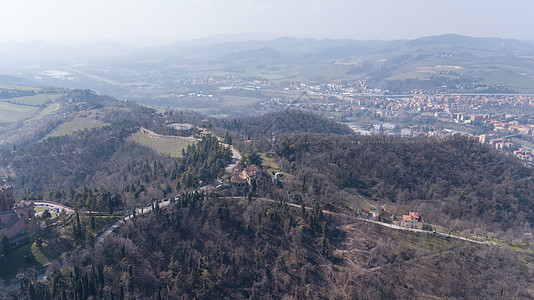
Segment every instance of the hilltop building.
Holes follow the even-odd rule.
[[[0,186],[0,237],[5,235],[10,239],[18,235],[27,231],[27,227],[29,220],[35,216],[34,206],[32,202],[28,201],[18,203],[15,206],[15,201],[13,189],[13,186]]]

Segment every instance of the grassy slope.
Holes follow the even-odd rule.
[[[155,138],[140,132],[137,132],[130,137],[130,141],[131,140],[141,145],[152,149],[160,153],[168,155],[174,157],[182,157],[182,149],[184,149],[193,142],[189,139],[187,139],[178,137],[174,138]]]
[[[41,119],[59,109],[60,107],[60,103],[53,103],[49,105],[44,109],[36,116],[32,118],[29,120],[27,121],[37,120]]]
[[[36,261],[32,262],[26,261],[23,257],[33,251],[32,242],[27,242],[14,249],[9,258],[6,265],[0,268],[0,278],[6,279],[13,278],[18,274],[19,270],[27,268],[34,266],[38,267],[43,266],[39,258],[38,260],[36,254]]]
[[[105,126],[110,124],[96,121],[88,121],[86,122],[66,122],[63,124],[61,126],[58,130],[54,132],[51,136],[60,136],[72,134],[74,132],[80,130],[96,128]]]
[[[39,94],[37,95],[24,97],[20,97],[16,98],[10,100],[15,102],[19,104],[36,106],[44,104],[47,100],[55,101],[56,100],[63,95],[59,94]]]
[[[54,137],[72,134],[74,131],[96,128],[105,126],[110,124],[99,120],[99,114],[103,112],[103,110],[111,110],[114,108],[109,108],[99,109],[81,112],[76,114],[70,121],[64,123],[55,131],[49,136],[56,136]]]
[[[16,122],[21,121],[30,117],[39,110],[37,107],[33,107],[2,102],[0,102],[0,123],[9,122]]]

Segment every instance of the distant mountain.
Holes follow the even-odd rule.
[[[225,73],[239,77],[244,76],[291,81],[322,82],[334,80],[366,79],[370,86],[395,93],[418,89],[442,92],[534,92],[534,42],[488,37],[473,37],[450,34],[408,40],[382,41],[378,40],[364,41],[345,39],[320,39],[285,37],[274,38],[258,35],[230,36],[218,36],[188,41],[180,41],[157,47],[138,48],[126,44],[106,42],[75,44],[67,46],[39,42],[21,43],[0,43],[0,56],[4,66],[11,62],[11,71],[4,74],[21,76],[18,65],[31,66],[23,70],[24,77],[31,79],[44,70],[75,66],[89,74],[98,73],[102,78],[93,83],[95,77],[80,77],[72,79],[80,82],[63,82],[66,86],[84,88],[90,87],[102,91],[115,91],[118,85],[113,86],[110,82],[128,83],[141,81],[148,86],[170,80],[169,74],[180,74],[179,77],[195,74],[211,75]],[[58,85],[57,81],[46,83]],[[118,92],[115,96],[124,97]],[[41,69],[33,72],[33,68]]]
[[[489,49],[498,50],[534,50],[534,45],[524,42],[511,39],[493,38],[481,38],[450,34],[443,35],[424,37],[406,42],[406,46],[439,46],[443,47],[458,46],[464,46],[482,49],[491,50]]]
[[[278,63],[290,62],[290,56],[283,53],[272,48],[260,48],[258,49],[250,49],[228,54],[228,55],[224,56],[224,59],[239,60],[247,60],[253,62],[260,63],[258,62],[267,63],[271,62]]]

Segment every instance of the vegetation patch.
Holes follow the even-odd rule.
[[[31,259],[29,255],[32,251],[32,242],[26,242],[13,250],[6,261],[6,264],[0,267],[0,278],[7,279],[14,278],[18,274],[19,270],[25,269],[34,266],[38,267],[43,266],[38,259]]]
[[[60,103],[53,103],[49,105],[44,109],[36,116],[32,118],[29,120],[28,121],[38,120],[41,119],[59,109],[60,107]]]
[[[24,120],[29,118],[39,110],[37,107],[33,107],[3,102],[0,102],[0,118],[1,122],[16,122]]]
[[[143,146],[147,147],[156,151],[157,152],[174,157],[182,157],[182,151],[189,145],[194,143],[190,138],[174,137],[154,137],[139,131],[135,133],[130,136],[130,140],[131,140]]]
[[[101,121],[87,120],[89,121],[81,122],[67,122],[61,125],[61,127],[55,132],[50,136],[60,136],[69,135],[77,131],[82,130],[86,130],[84,129],[91,130],[89,129],[104,127],[104,126],[109,125],[109,123],[99,122]]]
[[[261,155],[262,161],[262,165],[265,172],[271,176],[274,176],[275,173],[281,173],[280,181],[282,181],[283,182],[289,180],[287,179],[292,177],[289,173],[285,173],[279,168],[276,157],[270,157],[264,153],[258,153]]]
[[[55,212],[50,211],[50,207],[44,206],[35,206],[34,209],[36,214],[42,213],[47,210],[50,212],[51,218],[55,218],[56,214]]]
[[[38,95],[22,97],[15,98],[10,100],[17,103],[18,104],[34,106],[44,105],[47,101],[55,102],[59,97],[64,96],[61,94],[38,94]]]
[[[111,225],[123,218],[123,216],[122,215],[96,216],[92,216],[88,215],[83,217],[81,221],[83,226],[89,226],[94,233],[97,234]],[[91,218],[93,218],[93,221],[91,221]]]
[[[45,254],[41,251],[41,248],[37,246],[37,242],[36,244],[35,242],[31,244],[31,253],[34,255],[35,259],[36,262],[41,265],[44,266],[48,265],[50,263],[48,259]]]

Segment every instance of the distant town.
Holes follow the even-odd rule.
[[[193,89],[201,86],[205,89],[177,96],[188,98],[205,98],[218,99],[227,95],[245,94],[252,98],[263,99],[254,106],[255,110],[264,112],[286,109],[303,109],[328,116],[348,125],[357,133],[364,135],[380,134],[407,137],[428,136],[442,137],[459,134],[473,137],[482,143],[489,144],[496,149],[510,154],[528,163],[532,162],[534,158],[534,94],[488,93],[496,88],[483,85],[476,87],[481,93],[444,93],[434,90],[411,90],[401,94],[393,94],[388,91],[369,87],[366,80],[349,80],[310,84],[302,82],[275,83],[262,79],[244,79],[231,76],[223,77],[204,76],[190,79],[179,83]]]

